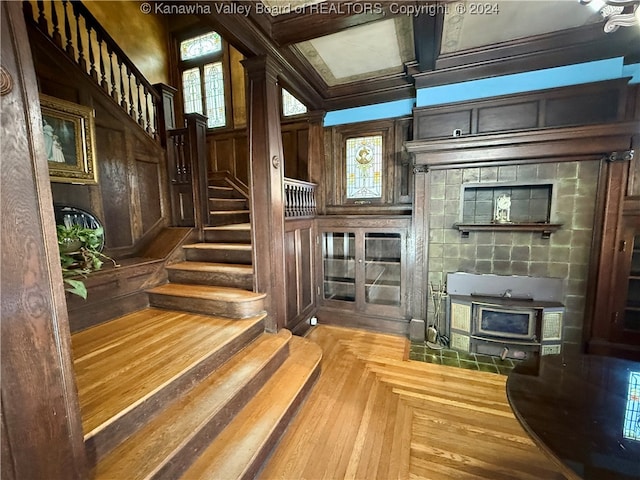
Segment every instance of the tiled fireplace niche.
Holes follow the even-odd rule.
[[[565,343],[577,344],[581,342],[595,205],[599,165],[598,161],[568,162],[440,170],[429,172],[428,220],[429,224],[428,253],[428,280],[435,283],[444,281],[450,272],[566,278],[566,294],[562,303],[566,306],[564,333]],[[495,186],[500,183],[553,184],[556,190],[550,214],[553,222],[563,226],[547,238],[542,238],[539,232],[515,231],[472,231],[466,239],[453,226],[461,221],[461,195],[466,184]],[[429,311],[434,307],[429,303]]]

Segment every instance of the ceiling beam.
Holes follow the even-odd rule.
[[[437,8],[437,3],[434,15],[424,14],[418,15],[413,17],[414,43],[417,65],[420,72],[435,70],[436,62],[440,53],[441,41],[444,19],[444,9]]]

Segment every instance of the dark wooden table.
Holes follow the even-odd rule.
[[[629,479],[640,479],[640,363],[613,358],[590,355],[574,355],[562,354],[533,358],[517,366],[509,375],[507,382],[507,395],[511,406],[518,420],[536,443],[557,462],[563,474],[570,479],[624,480]]]

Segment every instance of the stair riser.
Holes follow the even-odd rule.
[[[248,223],[250,220],[249,213],[243,213],[229,214],[224,213],[220,214],[209,214],[210,219],[209,222],[211,226],[218,226],[234,224],[241,223]]]
[[[298,410],[308,395],[311,389],[317,380],[320,373],[320,365],[319,363],[307,380],[304,386],[300,391],[298,395],[290,405],[286,412],[266,442],[264,442],[259,450],[240,478],[243,480],[251,480],[255,478],[264,465],[269,456],[278,444],[283,434],[287,428],[290,422],[295,416]]]
[[[89,458],[96,463],[124,440],[137,430],[169,403],[189,390],[244,347],[258,337],[264,330],[264,321],[260,321],[205,359],[163,388],[133,408],[106,427],[92,436],[85,439],[85,445]]]
[[[173,283],[208,285],[231,287],[239,288],[252,291],[253,287],[253,274],[229,274],[217,272],[202,272],[182,270],[168,270],[169,276],[169,281]]]
[[[258,315],[264,312],[264,299],[248,300],[244,302],[230,302],[222,300],[212,300],[178,296],[149,293],[150,305],[159,308],[163,308],[173,310],[180,310],[208,315],[212,315],[235,319],[247,318]]]
[[[209,198],[209,206],[210,210],[218,211],[231,210],[247,210],[247,201],[243,199],[223,199]]]
[[[209,230],[205,229],[204,232],[206,242],[219,243],[235,243],[250,244],[252,239],[251,238],[251,230]]]
[[[248,265],[252,265],[252,252],[249,250],[238,250],[208,249],[185,248],[186,260],[191,261],[239,264]]]
[[[149,478],[156,480],[173,480],[182,475],[200,454],[211,442],[229,423],[246,404],[265,384],[289,356],[288,344],[285,344],[275,356],[242,388],[216,416],[208,421],[195,436],[182,446],[182,448]]]
[[[245,198],[238,192],[232,189],[224,188],[225,187],[219,188],[215,188],[210,186],[208,190],[208,194],[210,198]]]

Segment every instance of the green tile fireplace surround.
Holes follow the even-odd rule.
[[[565,297],[562,302],[566,308],[564,322],[563,347],[577,348],[582,339],[582,331],[599,165],[598,161],[562,162],[434,170],[429,173],[428,221],[429,227],[428,262],[428,281],[434,284],[445,283],[449,272],[561,278],[565,280]],[[538,232],[514,231],[472,231],[466,239],[453,226],[463,220],[462,211],[464,186],[500,185],[501,184],[554,184],[553,200],[550,210],[550,222],[562,225],[546,239]],[[433,305],[429,298],[426,323],[431,325],[433,317]]]

